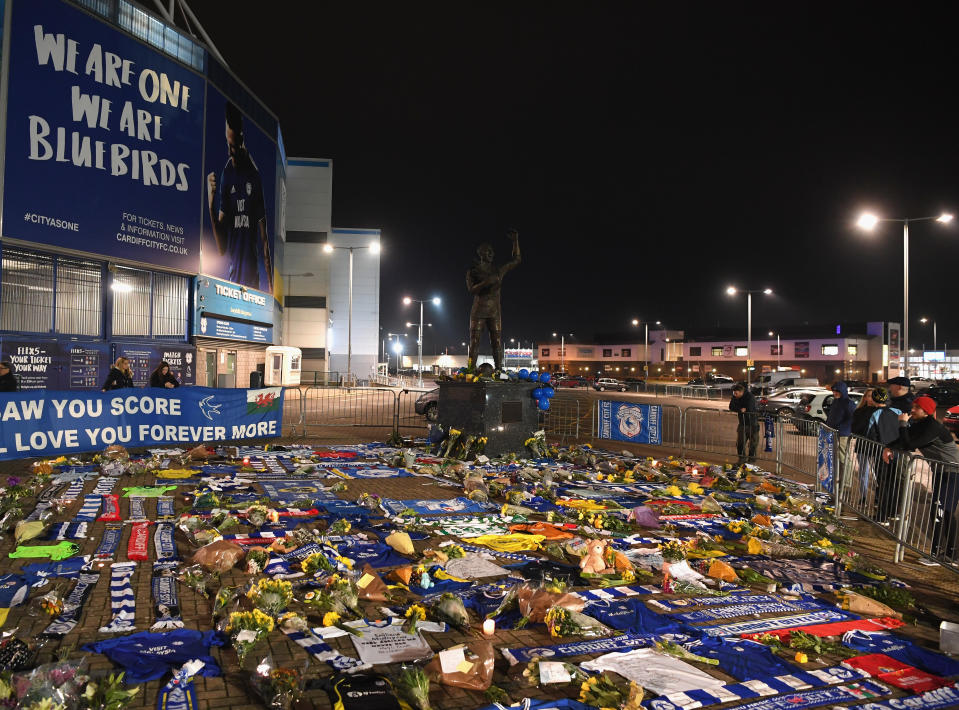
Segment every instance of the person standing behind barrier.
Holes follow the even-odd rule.
[[[170,366],[166,361],[162,361],[156,370],[151,374],[150,383],[150,388],[175,388],[180,386],[180,384],[174,375],[170,372]]]
[[[133,373],[127,358],[123,357],[119,357],[111,368],[107,378],[102,386],[101,390],[104,392],[111,390],[134,387],[133,378]]]
[[[881,450],[874,463],[876,474],[876,495],[877,509],[874,514],[876,522],[888,526],[889,519],[897,512],[901,487],[897,472],[899,462],[896,456],[883,456]],[[888,408],[889,394],[885,388],[879,387],[872,392],[872,399],[876,407],[869,419],[865,434],[866,438],[884,447],[888,447],[899,438],[899,412]]]
[[[868,494],[872,486],[872,466],[870,460],[870,455],[867,445],[856,443],[856,456],[858,470],[859,492],[859,502],[861,510],[865,508]],[[851,433],[865,439],[872,415],[877,409],[872,397],[874,391],[871,387],[865,391],[858,405],[854,411],[851,426]],[[847,486],[852,484],[847,482]]]
[[[908,414],[911,410],[914,397],[910,390],[911,384],[910,379],[905,376],[898,376],[888,380],[887,385],[890,395],[889,407],[893,409],[897,409],[902,413]]]
[[[737,451],[739,458],[737,466],[747,462],[755,462],[756,452],[759,436],[759,430],[758,411],[755,398],[751,393],[747,392],[744,384],[738,383],[732,388],[732,396],[728,406],[729,410],[737,413],[739,419],[737,429]],[[747,441],[748,443],[748,459],[747,456]]]
[[[0,364],[0,392],[15,392],[19,391],[18,383],[12,369],[12,364],[8,361],[2,361]]]
[[[851,433],[851,427],[856,404],[848,397],[848,388],[845,382],[837,380],[832,387],[833,399],[828,411],[826,422],[826,426],[837,431],[838,440],[837,444],[839,471],[844,473],[845,467],[846,451]]]
[[[920,396],[913,402],[910,414],[900,414],[900,436],[891,448],[908,452],[919,450],[923,457],[943,463],[933,465],[932,500],[930,512],[930,520],[932,524],[931,539],[931,556],[952,559],[956,556],[957,533],[959,529],[959,522],[956,517],[956,508],[959,503],[959,450],[950,431],[935,418],[936,402],[928,396]],[[923,557],[919,562],[931,566],[938,563]],[[883,457],[891,456],[893,452],[887,449]]]

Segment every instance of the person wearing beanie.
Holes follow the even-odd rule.
[[[15,392],[19,391],[17,380],[13,372],[12,365],[9,361],[3,360],[0,364],[0,392]]]
[[[737,383],[732,389],[732,395],[728,406],[729,410],[738,414],[737,439],[738,467],[747,462],[751,463],[755,462],[759,435],[759,420],[755,397],[748,391],[743,383]]]
[[[888,406],[893,409],[898,409],[900,413],[905,414],[910,413],[914,396],[910,391],[911,385],[910,379],[905,376],[898,376],[888,380],[887,385],[890,395],[890,400]]]
[[[875,451],[873,464],[876,474],[876,509],[874,513],[876,522],[883,525],[889,525],[889,519],[897,513],[903,485],[898,473],[902,460],[893,454],[884,454],[883,449],[892,445],[899,437],[899,421],[896,413],[887,407],[890,399],[888,390],[882,387],[876,387],[872,392],[871,398],[875,408],[868,420],[863,436],[879,445],[870,448]]]
[[[959,449],[951,433],[936,418],[936,402],[928,396],[920,396],[913,402],[910,414],[900,416],[900,434],[890,449],[909,452],[918,450],[923,457],[939,462],[933,465],[932,497],[930,511],[932,555],[954,560],[957,552],[957,537],[959,533],[959,521],[956,517],[956,508],[959,503]],[[923,557],[920,562],[929,565],[937,564]]]
[[[843,381],[837,381],[832,387],[833,400],[829,406],[825,423],[827,427],[837,430],[838,471],[845,472],[846,453],[848,446],[848,440],[851,434],[851,427],[856,404],[849,398],[847,384]],[[840,477],[847,478],[844,473],[840,473]],[[846,485],[851,485],[851,480],[847,480]]]

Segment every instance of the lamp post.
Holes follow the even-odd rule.
[[[397,368],[396,366],[397,377],[399,377],[399,370],[400,356],[403,350],[403,346],[401,342],[397,339],[394,343],[392,347],[393,351],[396,353],[397,359]]]
[[[932,319],[933,331],[933,340],[934,342],[933,351],[937,351],[937,332],[936,321]],[[924,324],[928,323],[930,319],[925,317],[920,318],[920,322]]]
[[[353,299],[353,277],[354,251],[357,249],[367,249],[373,254],[378,254],[381,250],[381,244],[377,241],[365,246],[341,246],[333,245],[328,242],[324,244],[323,249],[325,253],[333,253],[334,249],[347,250],[349,254],[348,285],[348,327],[347,378],[348,382],[352,382],[351,356],[352,356],[352,321]]]
[[[386,334],[388,342],[392,337],[396,337],[395,343],[399,345],[399,337],[408,337],[408,333],[393,333],[389,332]],[[389,365],[389,355],[384,342],[384,354],[387,360],[387,370]],[[397,375],[398,373],[398,367],[399,361],[397,364]],[[395,344],[394,347],[395,350]]]
[[[882,218],[867,212],[861,214],[857,222],[857,226],[866,231],[873,231],[880,222],[890,222],[903,223],[903,342],[902,346],[905,356],[905,366],[900,368],[900,375],[909,376],[909,314],[908,310],[909,280],[909,222],[928,221],[936,221],[942,224],[950,224],[953,220],[953,215],[949,213],[943,213],[937,216],[931,216],[915,218]]]
[[[777,331],[775,334],[777,341],[777,371],[781,369],[781,346],[780,335]],[[768,334],[771,338],[774,334],[773,331],[769,331]]]
[[[564,333],[560,335],[561,339],[561,346],[560,350],[561,362],[561,372],[567,375],[565,365],[565,338],[566,334]],[[551,334],[555,338],[558,334],[555,332]],[[568,334],[573,338],[573,333]]]
[[[648,367],[649,363],[648,350],[648,336],[649,330],[648,325],[648,321],[644,321],[644,381],[648,381]],[[640,322],[639,319],[632,319],[632,326],[638,326]]]
[[[766,289],[743,290],[747,295],[747,351],[746,378],[747,392],[749,388],[752,363],[751,347],[752,309],[752,295],[755,293],[761,293],[770,296],[773,292],[771,288],[764,288]],[[726,290],[727,295],[733,296],[742,291],[730,285]]]
[[[424,321],[423,323],[424,309],[424,303],[429,302],[436,306],[440,306],[441,300],[438,296],[431,299],[414,299],[406,296],[403,300],[404,305],[408,305],[414,302],[419,303],[420,309],[420,317],[418,335],[418,362],[419,386],[423,387],[422,368],[423,333]]]

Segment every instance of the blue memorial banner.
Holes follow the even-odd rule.
[[[637,404],[629,402],[607,401],[599,401],[599,438],[637,443],[658,445],[662,443],[661,424],[661,405]]]
[[[172,59],[81,10],[59,0],[34,0],[14,3],[11,17],[3,214],[5,236],[46,245],[72,248],[196,273],[199,266],[201,229],[199,198],[207,192],[202,157],[205,79]]]
[[[48,456],[100,450],[112,444],[121,444],[127,447],[185,444],[281,436],[283,388],[268,388],[252,390],[182,387],[175,389],[127,389],[108,392],[33,391],[8,394],[0,408],[0,460],[39,456]]]
[[[818,432],[817,451],[817,474],[822,490],[832,492],[834,477],[834,473],[835,463],[834,459],[835,443],[835,432],[829,430],[824,427],[820,427]]]

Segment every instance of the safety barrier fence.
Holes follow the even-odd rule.
[[[929,459],[904,452],[888,453],[881,444],[859,436],[842,437],[817,420],[751,413],[742,417],[733,412],[702,407],[659,404],[660,446],[678,450],[681,456],[699,453],[739,459],[752,457],[778,473],[789,471],[813,484],[816,493],[829,493],[839,515],[845,510],[880,528],[896,541],[895,562],[902,561],[906,548],[935,560],[949,569],[959,573],[957,538],[959,531],[959,465]],[[415,411],[416,401],[427,390],[374,387],[325,387],[287,388],[282,421],[285,434],[307,435],[321,427],[376,427],[395,431],[425,428],[426,418]],[[539,413],[539,425],[549,437],[565,442],[599,437],[598,402],[585,409],[579,398],[556,393],[549,411]]]

